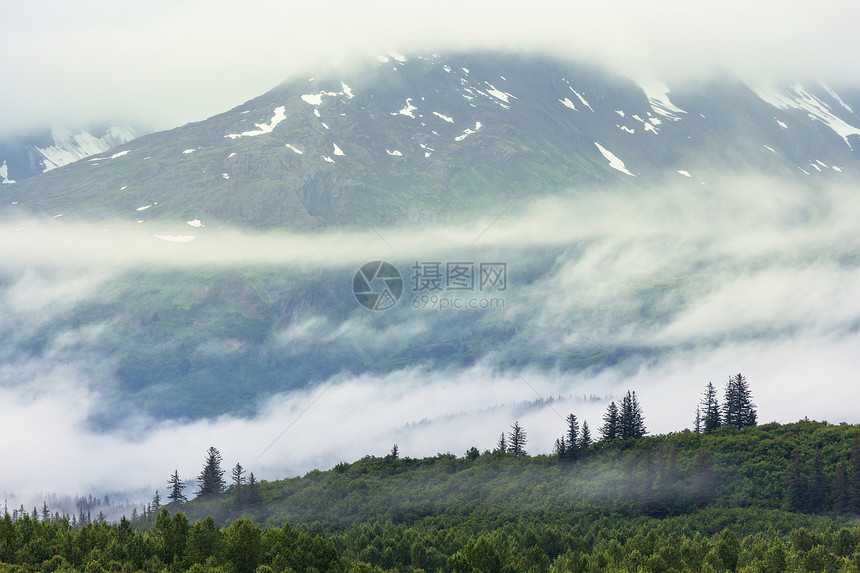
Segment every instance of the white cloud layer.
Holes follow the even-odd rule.
[[[163,129],[216,114],[257,96],[294,74],[333,64],[346,64],[392,50],[438,52],[475,48],[547,50],[575,58],[596,61],[628,74],[655,74],[667,80],[705,75],[727,69],[748,78],[821,77],[836,83],[860,83],[860,74],[853,60],[860,47],[854,24],[860,15],[860,6],[840,0],[825,0],[812,6],[800,0],[749,2],[733,0],[690,2],[663,0],[657,3],[616,0],[595,3],[550,1],[524,3],[481,0],[466,3],[443,0],[429,7],[387,0],[286,3],[251,0],[238,4],[221,0],[131,0],[119,3],[102,0],[37,0],[4,5],[0,52],[9,55],[0,65],[0,134],[50,122],[66,124],[118,118]]]
[[[230,466],[237,461],[269,480],[389,450],[396,441],[404,455],[421,456],[447,450],[461,455],[469,446],[489,449],[516,418],[528,429],[532,453],[549,452],[569,411],[588,421],[595,436],[606,403],[580,400],[585,396],[617,396],[630,388],[640,395],[651,433],[689,428],[703,386],[711,380],[720,388],[729,375],[742,371],[750,382],[762,421],[793,421],[803,417],[858,423],[860,318],[860,236],[856,230],[860,201],[852,185],[810,189],[758,176],[708,177],[708,191],[692,193],[688,186],[655,185],[653,189],[603,190],[519,205],[486,230],[486,221],[471,228],[377,229],[388,245],[372,232],[295,236],[244,234],[207,227],[193,243],[166,244],[136,229],[25,221],[0,236],[0,269],[8,275],[0,294],[0,336],[11,337],[84,302],[110,296],[106,285],[125,268],[186,269],[266,263],[314,270],[320,263],[350,270],[374,256],[399,261],[493,252],[509,262],[510,282],[504,313],[522,332],[505,348],[487,349],[474,367],[438,370],[410,367],[387,374],[354,376],[344,372],[321,386],[263,399],[254,416],[158,422],[140,416],[113,433],[93,433],[87,417],[103,405],[110,389],[93,381],[111,378],[111,357],[98,354],[100,336],[112,326],[108,320],[62,331],[47,342],[43,362],[11,359],[0,366],[0,435],[16,437],[4,443],[0,490],[76,492],[162,486],[175,467],[188,479],[196,474],[207,446],[218,446]],[[424,334],[434,326],[428,313],[408,312],[403,322],[385,323],[366,312],[339,322],[313,315],[284,329],[273,342],[302,352],[318,344],[346,341],[378,356],[387,345]],[[501,360],[515,347],[525,356],[580,354],[594,348],[651,348],[659,351],[588,369],[562,370],[531,364],[513,370]],[[535,255],[553,257],[548,273],[535,282],[524,276]],[[197,350],[222,355],[236,342],[211,340]],[[79,360],[66,360],[67,350],[80,348]],[[484,230],[477,248],[469,245]],[[530,402],[559,397],[555,402]]]
[[[529,370],[499,374],[486,363],[459,372],[407,369],[384,376],[337,377],[322,387],[267,399],[258,415],[251,419],[228,416],[191,422],[174,421],[138,427],[132,420],[122,434],[94,434],[86,429],[85,416],[100,396],[72,382],[62,384],[63,373],[53,373],[51,391],[35,392],[31,389],[0,389],[4,415],[0,420],[0,433],[17,437],[5,442],[0,480],[3,489],[21,495],[47,491],[74,493],[164,489],[168,475],[176,468],[188,480],[199,474],[206,448],[218,446],[228,467],[238,462],[265,479],[287,477],[371,454],[383,456],[397,443],[403,456],[430,456],[447,450],[459,455],[473,445],[481,450],[494,448],[498,435],[518,419],[529,433],[529,453],[548,453],[565,428],[563,416],[572,411],[588,422],[595,438],[608,398],[615,399],[628,389],[638,392],[651,433],[674,431],[691,426],[694,410],[704,384],[710,380],[720,389],[730,374],[740,369],[750,380],[761,422],[796,420],[805,417],[860,423],[854,404],[860,399],[860,387],[853,383],[860,361],[856,351],[860,336],[855,333],[839,339],[805,334],[778,340],[729,343],[713,349],[684,351],[628,374],[615,369],[575,374],[549,373]],[[591,393],[605,399],[598,402],[582,399]]]

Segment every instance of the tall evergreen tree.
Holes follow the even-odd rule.
[[[156,490],[153,498],[151,504],[151,509],[153,513],[157,513],[161,506],[161,498],[159,494],[158,490]]]
[[[578,455],[579,431],[579,424],[575,415],[572,413],[566,417],[567,427],[566,434],[564,439],[567,446],[566,451],[566,456],[571,459],[575,459]]]
[[[241,489],[245,482],[244,474],[245,472],[241,464],[237,462],[236,467],[235,465],[231,471],[231,476],[233,483],[236,487],[235,488],[235,492],[236,502],[239,503],[241,502]]]
[[[589,427],[587,421],[583,421],[582,426],[579,443],[580,457],[584,457],[586,452],[592,443],[592,439]]]
[[[559,456],[559,458],[567,458],[567,452],[566,439],[564,435],[560,438],[556,439],[554,447],[554,453]]]
[[[701,401],[702,429],[703,433],[711,433],[722,425],[722,419],[720,411],[720,407],[718,402],[716,389],[712,383],[708,382]]]
[[[702,424],[701,409],[697,405],[694,421],[694,432],[698,434],[702,432]]]
[[[508,451],[518,457],[526,455],[525,446],[527,439],[527,434],[524,428],[519,425],[518,421],[515,421],[515,424],[511,426],[511,430],[508,436]]]
[[[248,491],[247,504],[251,506],[256,506],[261,505],[263,501],[262,496],[259,490],[259,484],[253,472],[250,472],[248,479]]]
[[[640,438],[647,434],[647,429],[644,422],[644,413],[640,404],[639,403],[635,390],[632,393],[632,405],[633,419],[632,423],[633,435],[634,438]]]
[[[506,437],[504,432],[502,432],[497,443],[497,451],[499,451],[503,453],[507,452],[507,446]]]
[[[599,429],[602,441],[610,442],[620,437],[619,416],[618,408],[615,402],[613,400],[608,407],[606,412],[603,417],[604,424]]]
[[[215,447],[210,447],[207,451],[207,455],[204,467],[197,479],[198,481],[198,490],[196,495],[203,499],[215,497],[223,492],[225,488],[224,471],[221,467],[222,459],[220,452]]]
[[[725,425],[739,429],[757,424],[757,414],[746,379],[740,373],[735,376],[731,376],[726,385],[723,409],[723,417]]]
[[[644,423],[644,417],[641,407],[638,402],[635,392],[628,391],[622,399],[619,416],[620,436],[623,439],[644,437],[646,430]]]
[[[168,484],[170,487],[170,492],[167,497],[170,501],[170,503],[181,504],[187,502],[187,499],[183,492],[184,485],[178,475],[178,470],[175,470],[169,479]]]

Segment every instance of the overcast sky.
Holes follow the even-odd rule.
[[[77,124],[108,119],[136,123],[146,128],[164,129],[215,115],[260,94],[296,73],[333,64],[344,64],[390,50],[439,52],[477,47],[558,51],[578,59],[596,60],[629,74],[652,72],[668,81],[727,69],[746,78],[819,77],[834,83],[860,83],[856,54],[860,52],[860,34],[856,33],[860,4],[846,0],[778,0],[661,1],[609,0],[601,2],[473,0],[469,2],[442,0],[426,5],[386,0],[294,2],[199,0],[37,0],[3,2],[0,41],[0,135],[50,123]]]
[[[397,440],[406,455],[428,455],[447,448],[459,454],[471,444],[486,449],[517,415],[528,425],[535,452],[548,451],[562,424],[545,406],[526,412],[516,408],[536,397],[524,378],[543,396],[563,395],[560,412],[576,410],[596,428],[605,404],[581,405],[575,395],[637,388],[646,403],[652,433],[688,426],[703,384],[742,369],[753,381],[763,420],[792,421],[804,416],[857,423],[857,325],[860,315],[860,266],[837,264],[836,254],[857,252],[856,224],[860,211],[854,186],[798,198],[782,184],[747,178],[708,182],[732,208],[716,220],[706,201],[692,201],[684,189],[661,185],[635,203],[621,191],[603,193],[599,204],[537,205],[521,217],[495,226],[482,240],[503,247],[523,244],[542,249],[555,243],[593,242],[584,255],[562,257],[552,281],[572,296],[547,299],[536,285],[538,306],[527,305],[522,321],[549,335],[546,343],[574,347],[597,335],[621,346],[655,341],[678,350],[632,373],[609,367],[598,376],[540,371],[500,375],[487,363],[450,374],[409,369],[386,376],[338,377],[296,429],[331,447],[308,444],[288,459],[285,439],[266,452],[264,447],[315,398],[313,392],[270,397],[256,417],[165,422],[136,437],[90,432],[85,418],[102,398],[92,381],[114,366],[106,358],[76,370],[60,360],[0,363],[0,380],[25,381],[0,387],[0,434],[11,434],[37,417],[47,421],[10,446],[0,467],[0,488],[80,492],[99,487],[159,486],[174,466],[185,476],[194,475],[205,448],[217,442],[229,462],[257,463],[264,477],[287,475],[372,453],[381,455]],[[288,77],[334,64],[351,65],[382,52],[443,52],[477,47],[552,51],[605,64],[629,75],[652,74],[670,83],[727,70],[751,81],[809,77],[860,85],[860,34],[856,33],[860,4],[846,1],[680,1],[527,2],[441,1],[421,4],[389,1],[231,2],[220,0],[12,0],[0,8],[0,135],[52,123],[67,125],[110,119],[160,130],[206,118],[263,93]],[[304,260],[284,260],[285,245],[230,233],[187,245],[186,256],[165,257],[161,242],[120,229],[104,241],[103,227],[57,229],[33,224],[0,238],[0,263],[12,267],[34,263],[62,270],[70,259],[86,264],[88,272],[71,275],[25,274],[0,289],[0,324],[27,325],[92,298],[112,276],[100,270],[118,263],[146,268],[157,260],[170,267],[217,257],[233,264],[251,250],[270,262],[300,265]],[[676,294],[688,301],[666,323],[616,327],[629,319],[622,301],[641,273],[676,278],[704,272],[714,279],[695,291],[679,280]],[[108,322],[60,334],[49,349],[100,348],[100,332],[115,327]],[[315,239],[315,257],[344,262],[360,256],[349,249],[367,242],[336,235]],[[472,240],[475,233],[433,229],[413,234],[425,244]],[[592,306],[613,309],[612,322],[582,322],[579,329],[567,329]],[[800,228],[794,208],[808,202],[825,214]],[[360,326],[319,323],[323,337]],[[488,432],[465,432],[480,414]],[[372,438],[360,441],[353,425],[362,422]],[[814,377],[819,391],[810,396],[801,392]],[[458,404],[452,408],[450,379],[457,383]],[[671,218],[680,203],[688,219]],[[488,402],[489,387],[505,398]],[[393,389],[380,398],[372,390],[382,386]],[[343,414],[360,411],[360,421]],[[582,219],[571,225],[570,212]]]

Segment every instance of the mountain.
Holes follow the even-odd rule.
[[[487,53],[417,56],[385,55],[368,65],[289,80],[261,96],[207,120],[139,137],[73,163],[0,187],[0,217],[15,221],[0,244],[8,259],[1,268],[0,385],[74,379],[96,392],[86,418],[95,429],[117,428],[134,420],[186,420],[230,414],[255,415],[267,398],[313,387],[340,375],[377,376],[381,385],[430,374],[467,384],[506,371],[532,370],[535,376],[630,375],[675,353],[715,352],[729,342],[777,344],[822,317],[835,332],[855,332],[858,316],[833,311],[844,292],[820,290],[858,265],[851,194],[834,195],[832,189],[855,189],[860,173],[860,90],[807,81],[774,87],[751,86],[728,76],[677,85],[625,77],[581,63],[546,57]],[[424,262],[444,268],[446,263],[507,265],[505,289],[469,293],[477,302],[504,306],[449,312],[415,286]],[[370,312],[357,303],[356,287],[402,293],[402,301],[384,312]],[[364,265],[384,256],[403,277],[398,288],[395,276]],[[43,259],[29,260],[30,249],[39,249]],[[36,148],[61,147],[51,138]],[[134,241],[116,229],[135,229]],[[116,262],[111,269],[94,252]],[[767,301],[749,294],[767,291]]]
[[[746,85],[727,76],[696,85],[669,86],[655,79],[637,82],[602,70],[550,58],[484,54],[424,57],[382,56],[371,66],[290,81],[228,112],[166,132],[141,137],[92,158],[21,184],[14,192],[16,209],[52,216],[174,222],[197,220],[254,228],[320,229],[352,224],[361,219],[385,224],[432,220],[458,220],[500,200],[524,194],[533,197],[568,189],[602,184],[641,185],[669,172],[700,185],[706,172],[749,169],[814,182],[823,177],[856,177],[860,127],[860,96],[856,90],[839,93],[819,82],[798,83],[776,88]],[[144,215],[137,209],[152,204]]]
[[[0,182],[7,184],[18,182],[33,176],[102,152],[133,140],[138,135],[132,127],[111,125],[105,128],[94,128],[86,130],[72,130],[62,127],[55,127],[51,129],[18,136],[7,136],[0,139]]]

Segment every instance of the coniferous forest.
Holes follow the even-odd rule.
[[[643,407],[631,391],[608,407],[597,436],[572,413],[559,422],[560,435],[551,454],[529,454],[528,433],[516,420],[500,437],[496,449],[482,452],[473,447],[461,455],[446,453],[419,459],[402,455],[396,444],[385,457],[371,456],[292,479],[262,482],[238,463],[228,469],[215,446],[208,450],[193,493],[175,471],[167,474],[164,500],[158,492],[144,510],[113,523],[87,515],[59,515],[44,504],[42,510],[6,510],[0,524],[0,571],[208,571],[277,573],[295,571],[449,571],[453,572],[560,571],[860,571],[860,426],[803,420],[796,423],[757,425],[757,412],[745,377],[730,377],[721,403],[713,384],[706,386],[691,429],[649,437]]]

